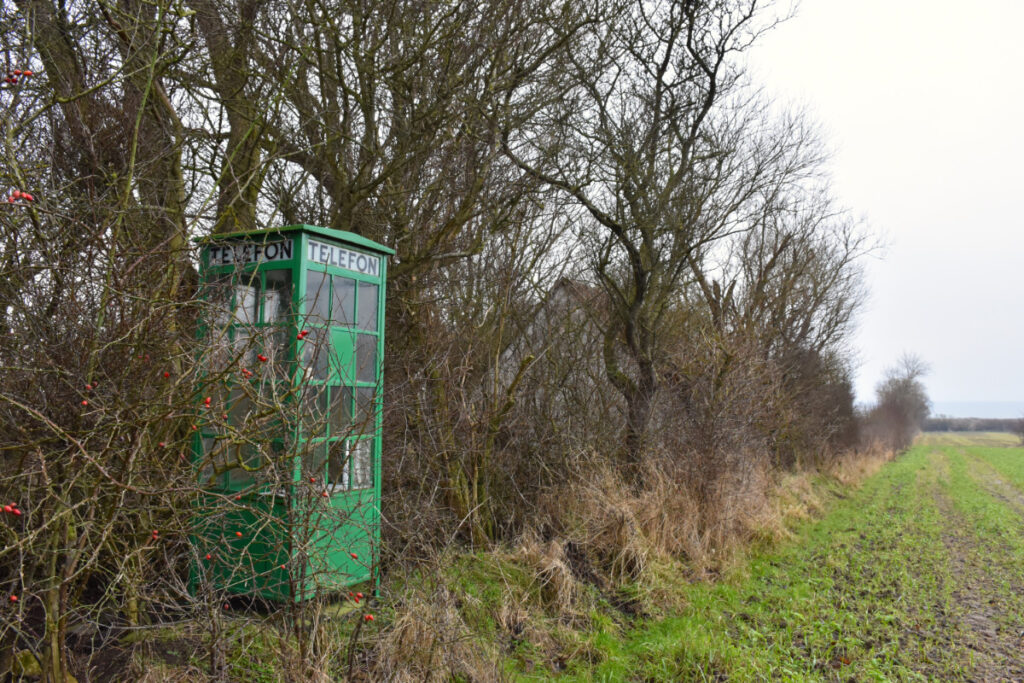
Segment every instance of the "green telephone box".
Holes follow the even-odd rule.
[[[381,381],[387,260],[395,251],[353,233],[307,225],[294,225],[264,231],[221,235],[201,240],[201,282],[205,304],[199,326],[202,378],[196,399],[199,415],[193,427],[193,459],[203,492],[197,499],[193,527],[193,590],[207,588],[280,600],[300,600],[376,578],[380,528]]]

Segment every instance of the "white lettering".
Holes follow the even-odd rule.
[[[378,276],[380,272],[380,261],[379,257],[352,251],[341,247],[310,241],[309,246],[309,260],[328,265],[332,265],[368,275]]]

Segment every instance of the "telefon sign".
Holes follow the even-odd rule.
[[[270,262],[291,259],[293,254],[293,240],[287,240],[263,243],[255,242],[234,243],[221,245],[212,245],[207,248],[207,252],[210,266],[222,266],[226,265]]]
[[[342,247],[310,240],[308,244],[308,259],[313,262],[339,267],[366,275],[379,276],[380,272],[380,259],[377,257],[349,250]]]

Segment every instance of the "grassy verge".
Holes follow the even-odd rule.
[[[680,599],[675,615],[627,621],[598,604],[583,628],[575,632],[576,647],[562,651],[558,668],[530,669],[513,652],[516,679],[543,680],[556,677],[578,681],[667,680],[890,680],[965,679],[977,675],[981,645],[971,630],[978,619],[1005,633],[1024,618],[1024,561],[1021,516],[980,483],[974,448],[965,456],[960,448],[923,445],[901,457],[849,495],[833,487],[829,513],[820,520],[803,523],[785,546],[762,552],[715,583],[687,583],[679,577],[664,576]],[[1024,450],[1010,453],[977,450],[977,456],[1009,477],[1023,461]],[[994,605],[978,615],[978,604]],[[983,580],[972,574],[988,568]],[[999,666],[997,655],[988,664]]]
[[[932,437],[869,477],[862,459],[838,477],[796,477],[784,481],[776,504],[788,529],[760,537],[708,575],[695,573],[692,565],[652,552],[637,577],[611,581],[592,572],[585,558],[566,541],[527,540],[518,548],[472,553],[452,551],[427,570],[392,577],[359,655],[372,679],[406,680],[643,681],[993,680],[1017,676],[1014,639],[1024,618],[1024,513],[1014,497],[1024,490],[1024,449],[996,445],[991,435],[979,446],[960,435],[944,442]]]
[[[940,627],[934,614],[945,610],[949,600],[949,574],[940,537],[940,518],[926,486],[928,458],[924,451],[916,451],[887,467],[852,496],[839,501],[824,519],[804,525],[786,547],[754,558],[748,566],[714,585],[686,586],[687,603],[679,615],[619,631],[612,637],[601,629],[587,636],[593,662],[574,660],[565,675],[572,680],[700,680],[726,676],[731,680],[813,680],[833,677],[872,680],[916,678],[923,671],[954,670],[963,653],[940,644],[931,634]]]

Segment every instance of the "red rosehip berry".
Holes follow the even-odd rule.
[[[364,616],[364,620],[367,621],[372,621],[374,620],[374,616],[371,614],[367,614]]]
[[[13,509],[11,505],[5,505],[3,509],[4,509],[4,511],[8,513],[12,513],[13,511]]]
[[[170,377],[170,373],[166,371],[162,373],[164,378],[168,378]]]
[[[210,554],[206,554],[205,559],[208,561],[212,559],[212,555]]]
[[[258,354],[257,357],[260,362],[266,362],[269,360],[268,357],[262,354]]]
[[[23,72],[22,71],[22,70],[17,69],[12,72],[12,74],[15,76],[21,76]]]
[[[18,597],[15,595],[11,595],[9,599],[12,602],[16,602],[18,601]]]
[[[358,555],[356,553],[352,552],[350,553],[349,553],[352,559],[358,559]]]
[[[22,511],[16,508],[15,507],[12,511],[15,516],[20,516],[22,515]]]
[[[165,443],[167,442],[159,442],[158,446],[161,448],[165,448],[167,444]]]
[[[241,531],[237,531],[236,534],[236,535],[238,538],[242,538],[243,535]]]
[[[327,491],[323,491],[321,496],[326,498],[330,496],[329,495]]]
[[[357,592],[356,594],[356,598],[361,599],[365,596],[360,592]]]
[[[28,193],[22,193],[21,197],[30,202],[34,201],[34,196]]]
[[[34,75],[32,70],[25,70],[22,75],[26,77],[30,77]]]
[[[88,406],[89,404],[87,400],[82,400],[81,403],[82,406]]]
[[[224,610],[228,610],[230,609],[230,605],[228,603],[224,603],[223,608]]]

